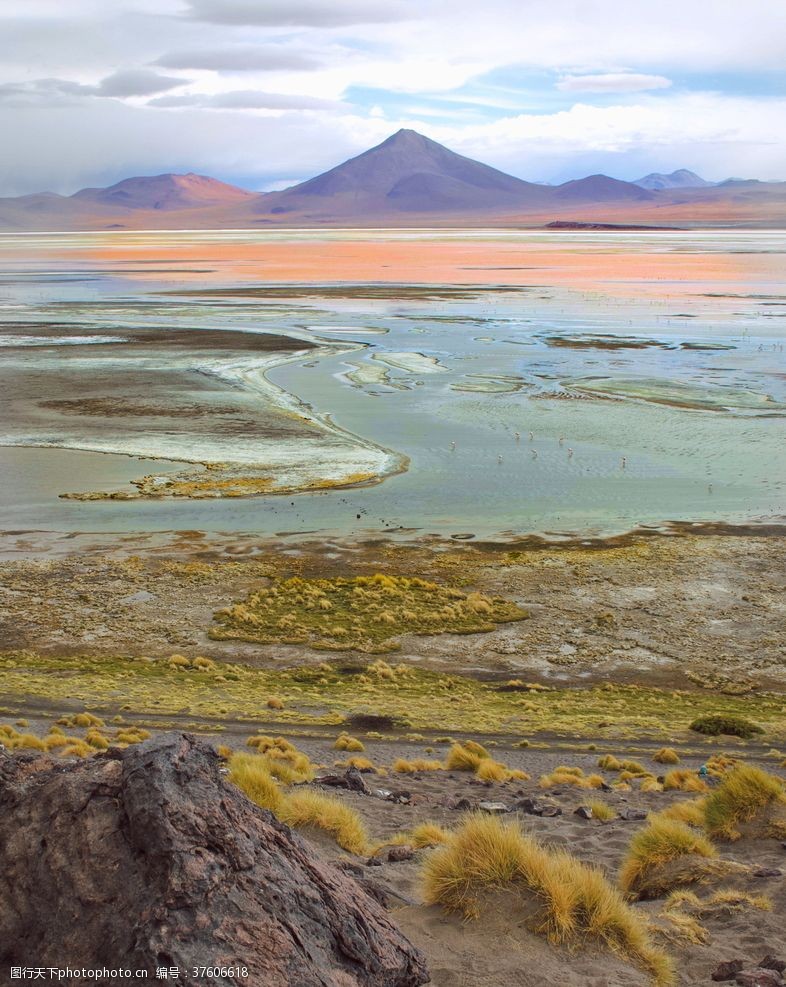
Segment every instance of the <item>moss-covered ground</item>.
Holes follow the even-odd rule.
[[[0,678],[3,700],[0,716],[34,715],[36,711],[55,713],[87,709],[107,718],[113,714],[164,728],[169,725],[216,731],[248,722],[250,728],[271,723],[291,733],[379,716],[399,730],[530,738],[547,737],[663,740],[689,736],[695,745],[706,742],[687,728],[697,716],[713,714],[754,716],[765,733],[755,744],[776,745],[786,739],[786,701],[780,694],[760,693],[754,699],[705,691],[669,690],[631,685],[603,685],[584,688],[543,688],[516,681],[497,682],[424,670],[410,665],[391,665],[379,659],[367,664],[332,664],[286,669],[266,669],[177,655],[156,661],[146,657],[46,656],[26,651],[0,654]],[[270,697],[280,700],[283,708],[270,708]]]
[[[315,579],[290,578],[253,592],[243,601],[218,612],[210,636],[216,640],[231,639],[262,643],[306,644],[322,649],[374,652],[394,650],[396,636],[403,634],[475,633],[494,630],[497,623],[526,619],[529,614],[513,602],[476,592],[467,594],[460,590],[418,578],[376,574],[370,577]]]

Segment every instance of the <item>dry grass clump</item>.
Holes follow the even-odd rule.
[[[469,740],[462,742],[454,742],[446,757],[444,766],[446,770],[469,771],[473,772],[479,780],[491,782],[506,782],[514,779],[519,780],[529,780],[529,775],[519,769],[510,769],[505,765],[493,759],[486,748],[474,741]]]
[[[283,792],[270,773],[267,762],[262,756],[243,752],[236,752],[228,759],[229,779],[243,791],[253,801],[261,807],[269,810],[278,815],[284,800]]]
[[[603,822],[609,821],[617,818],[617,812],[611,806],[599,799],[594,799],[587,802],[587,806],[591,810],[593,818],[597,819]]]
[[[113,742],[122,745],[131,745],[140,743],[148,739],[152,736],[149,730],[137,727],[125,727],[117,730]]]
[[[717,856],[716,850],[706,838],[680,821],[655,814],[649,817],[648,824],[633,835],[620,874],[620,886],[625,891],[639,895],[646,884],[648,897],[671,890],[674,885],[700,880],[705,872],[700,866],[683,868],[678,872],[665,870],[659,879],[658,872],[677,858],[689,857],[710,858]]]
[[[445,844],[432,852],[423,865],[422,880],[425,901],[469,917],[479,918],[482,896],[492,892],[511,891],[534,896],[540,905],[533,929],[555,943],[568,943],[586,935],[597,939],[650,971],[658,984],[665,985],[674,982],[669,958],[654,946],[644,920],[636,914],[600,872],[580,862],[565,852],[548,850],[524,833],[519,826],[489,815],[468,815]]]
[[[662,817],[685,823],[698,828],[703,828],[705,820],[704,814],[706,801],[705,797],[696,799],[688,800],[673,803],[658,814]]]
[[[599,776],[592,777],[599,780],[599,784],[590,785],[582,769],[578,767],[560,766],[555,769],[551,774],[545,774],[540,777],[539,782],[539,787],[546,788],[561,785],[570,785],[576,787],[586,788],[591,787],[600,787],[605,781]]]
[[[285,707],[284,701],[280,697],[276,696],[271,696],[267,701],[267,707],[271,709],[278,710],[283,710]]]
[[[414,827],[411,831],[398,833],[375,849],[374,853],[376,854],[387,846],[406,845],[416,849],[422,849],[434,847],[446,843],[451,837],[451,833],[436,822],[428,821]]]
[[[598,765],[601,769],[611,771],[618,771],[622,770],[622,763],[612,754],[605,754],[598,761]]]
[[[646,777],[641,779],[639,790],[642,792],[656,792],[663,791],[663,786],[655,777]]]
[[[58,725],[65,726],[72,728],[78,727],[85,728],[90,728],[94,727],[98,728],[105,727],[105,722],[99,717],[86,711],[77,714],[61,716],[56,722]]]
[[[311,791],[298,791],[286,797],[280,811],[276,813],[281,820],[294,827],[313,825],[331,834],[339,846],[351,853],[360,855],[368,851],[370,842],[369,835],[364,822],[355,810],[335,798]]]
[[[685,769],[674,769],[665,774],[663,784],[664,790],[676,790],[688,792],[702,792],[706,791],[708,787],[705,781],[698,776],[695,772]]]
[[[734,840],[741,836],[739,828],[740,824],[750,823],[760,817],[762,822],[762,835],[786,835],[786,798],[781,780],[754,766],[741,764],[725,774],[718,787],[707,796],[704,809],[705,825],[708,833],[715,838]],[[772,810],[781,810],[782,819],[772,818]]]
[[[443,769],[443,763],[437,760],[419,759],[408,760],[403,758],[399,758],[392,764],[392,770],[397,773],[408,774],[429,771],[437,771]]]
[[[667,747],[663,747],[653,755],[653,759],[656,763],[673,765],[680,762],[680,758],[676,751],[672,748]]]
[[[6,745],[11,749],[26,749],[42,751],[47,751],[46,743],[39,737],[29,732],[21,733],[15,732],[15,736],[9,736]]]
[[[283,792],[273,775],[277,762],[269,756],[279,748],[272,748],[264,754],[238,752],[230,756],[229,763],[229,779],[239,787],[257,804],[271,811],[282,821],[293,827],[312,825],[330,833],[341,847],[352,853],[361,854],[368,851],[369,837],[362,819],[353,809],[334,798],[312,791]]]
[[[365,748],[364,744],[357,738],[353,737],[346,733],[341,733],[334,743],[334,749],[341,751],[352,752],[363,752]]]
[[[266,643],[308,644],[314,647],[344,650],[349,648],[366,652],[389,651],[397,646],[393,639],[402,634],[473,633],[493,630],[497,623],[524,619],[529,615],[513,602],[479,593],[469,593],[417,578],[377,574],[373,576],[308,580],[296,576],[250,594],[244,601],[217,612],[210,636],[216,639],[235,639]]]
[[[451,770],[476,772],[483,760],[490,757],[489,752],[481,745],[470,740],[462,743],[455,742],[448,752],[445,762],[445,769]]]
[[[211,659],[201,656],[191,659],[183,655],[177,654],[173,654],[167,660],[167,664],[172,670],[179,671],[193,671],[204,672],[216,670],[217,666],[216,662]]]
[[[299,750],[289,741],[282,737],[273,738],[263,735],[256,735],[247,739],[247,746],[255,749],[271,775],[286,784],[298,783],[312,780],[314,776],[314,768],[308,756]]]

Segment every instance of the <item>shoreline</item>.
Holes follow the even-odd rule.
[[[94,442],[9,441],[7,437],[0,439],[0,446],[10,448],[60,449],[176,463],[202,467],[201,471],[186,470],[159,478],[151,473],[129,483],[137,490],[64,492],[59,495],[62,499],[77,501],[159,499],[171,497],[212,498],[284,495],[331,489],[346,489],[377,484],[408,469],[409,457],[337,425],[330,414],[316,412],[297,395],[272,382],[268,375],[272,370],[304,360],[304,353],[293,354],[278,353],[256,358],[252,366],[235,361],[216,368],[196,365],[191,371],[197,375],[206,374],[239,386],[248,393],[258,395],[265,403],[263,410],[270,409],[285,416],[299,418],[318,430],[321,435],[332,436],[356,454],[354,462],[330,464],[329,458],[314,465],[309,464],[309,455],[301,454],[292,463],[282,456],[278,463],[270,460],[270,451],[283,446],[276,443],[266,443],[272,448],[258,462],[238,460],[210,460],[169,453],[156,454],[145,448],[134,450],[101,447]],[[316,345],[309,357],[340,356],[366,349],[364,342],[338,343],[313,333],[294,330],[285,334]],[[286,482],[287,473],[294,474],[294,481]],[[375,455],[362,459],[360,451]],[[238,329],[252,334],[254,330]],[[301,471],[307,475],[296,478]]]

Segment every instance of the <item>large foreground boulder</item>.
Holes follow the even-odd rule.
[[[187,734],[171,734],[138,746],[73,763],[42,756],[0,754],[0,982],[12,966],[145,969],[154,984],[157,970],[177,968],[179,974],[166,980],[182,987],[217,985],[266,987],[417,987],[429,980],[424,960],[377,903],[347,874],[320,859],[312,847],[222,779],[217,754]],[[116,986],[123,978],[112,975],[89,982]],[[58,982],[75,985],[86,982],[76,976]]]

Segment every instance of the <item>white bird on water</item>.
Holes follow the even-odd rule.
[[[573,449],[569,447],[568,450],[568,458],[572,458],[573,454]]]
[[[625,456],[624,455],[621,459],[621,468],[624,469],[626,468],[627,460]]]
[[[538,454],[536,450],[531,450],[531,452],[533,459],[537,459],[538,458]]]
[[[529,437],[530,441],[534,439],[534,435],[532,431],[529,431]]]
[[[520,434],[517,430],[514,434],[515,440],[518,442],[520,439]]]
[[[456,446],[456,445],[455,441],[451,441],[450,446],[451,450],[455,450]]]

